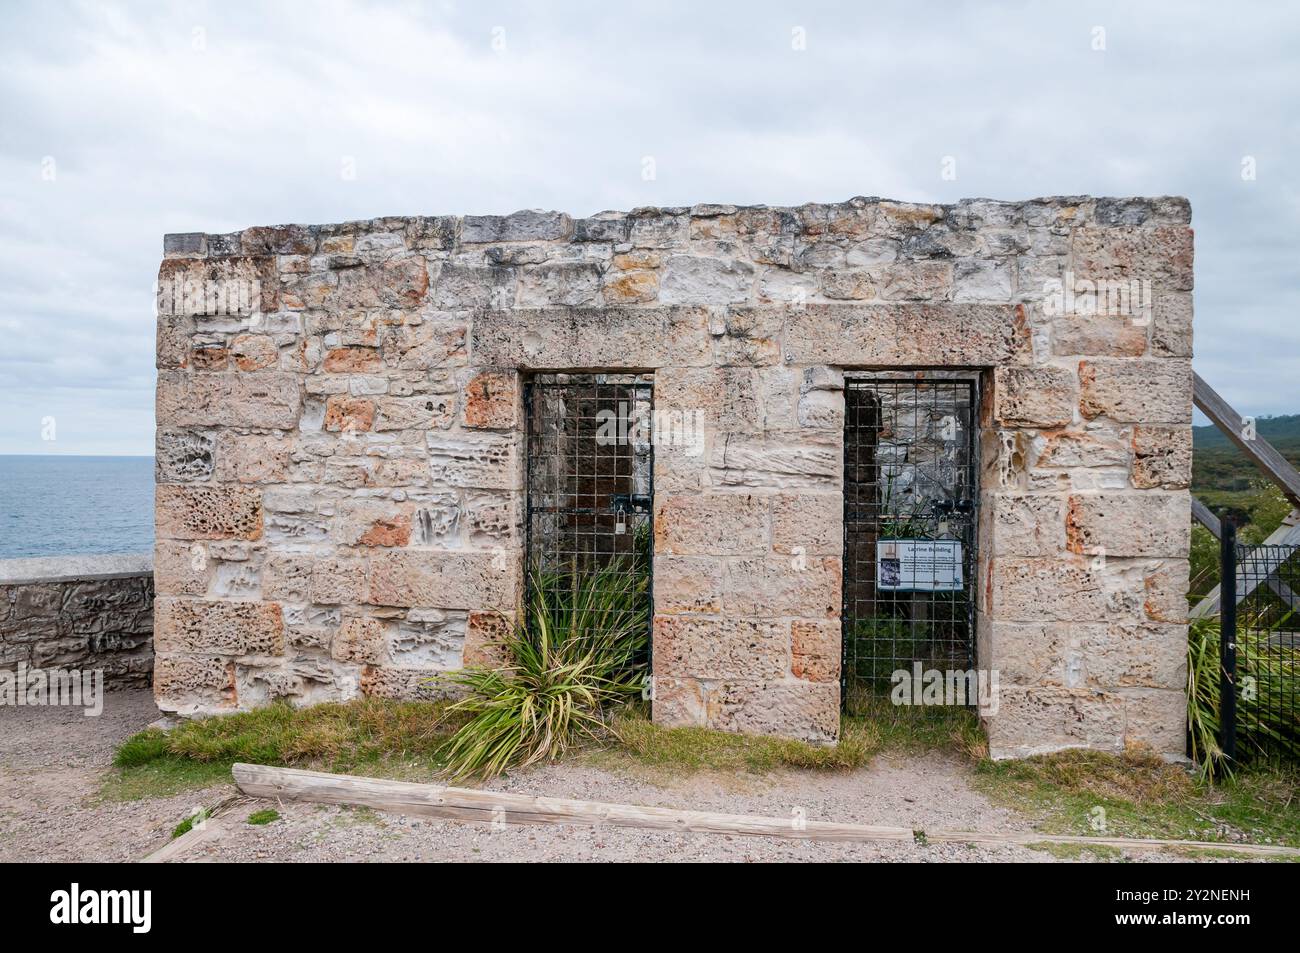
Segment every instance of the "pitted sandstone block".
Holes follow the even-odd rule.
[[[660,615],[654,619],[654,676],[775,680],[785,678],[790,670],[790,640],[788,624],[768,620],[732,618],[702,618]]]
[[[276,603],[233,601],[220,601],[159,597],[155,605],[155,644],[160,653],[206,653],[233,656],[256,655],[282,655],[285,649],[284,628],[280,605]]]
[[[1181,360],[1144,360],[1100,359],[1080,362],[1081,395],[1080,406],[1083,416],[1092,419],[1103,415],[1114,421],[1145,424],[1169,424],[1190,425],[1192,408],[1192,371],[1190,362]]]
[[[696,555],[727,555],[760,554],[767,550],[769,537],[767,503],[763,497],[745,493],[712,493],[669,496],[662,494],[656,496],[654,521],[655,551],[667,554]]]
[[[1120,557],[1131,556],[1180,557],[1189,551],[1191,518],[1190,499],[1186,493],[1146,492],[1080,494],[1069,497],[1067,524],[1067,544],[1071,552]]]
[[[155,523],[159,538],[186,539],[213,539],[234,538],[256,540],[262,536],[263,516],[260,491],[249,487],[187,484],[183,485],[164,484],[157,487],[155,494]]]

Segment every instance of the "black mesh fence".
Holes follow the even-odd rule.
[[[1235,687],[1235,756],[1240,760],[1280,756],[1290,759],[1300,757],[1300,547],[1273,545],[1252,546],[1238,545],[1236,549],[1236,590],[1235,637],[1229,628],[1225,633],[1235,648],[1235,671],[1231,676]]]

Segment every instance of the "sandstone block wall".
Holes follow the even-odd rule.
[[[154,589],[149,557],[115,555],[12,559],[0,560],[0,669],[17,672],[23,664],[29,670],[102,671],[105,688],[147,687],[154,667],[152,642]]]
[[[839,727],[844,372],[870,368],[966,368],[983,372],[979,663],[1002,672],[1001,709],[987,721],[995,754],[1144,741],[1181,753],[1190,462],[1192,237],[1185,200],[1073,198],[925,205],[871,199],[787,208],[702,205],[575,217],[553,212],[403,218],[167,236],[159,283],[156,695],[168,711],[215,712],[286,697],[302,702],[367,694],[428,698],[443,690],[429,676],[489,657],[490,635],[513,621],[523,583],[521,385],[531,371],[632,371],[654,374],[656,410],[702,412],[704,445],[655,447],[655,719],[830,741]],[[1081,280],[1132,290],[1150,307],[1090,308],[1072,294]]]

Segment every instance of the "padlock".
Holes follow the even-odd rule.
[[[625,512],[622,506],[620,506],[617,511],[615,530],[615,534],[618,535],[625,534],[626,530],[626,525]]]

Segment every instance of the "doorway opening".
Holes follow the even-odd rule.
[[[970,372],[908,371],[846,375],[842,696],[847,704],[864,694],[889,694],[896,672],[913,673],[918,662],[923,670],[968,671],[975,667],[975,597],[978,483],[979,376]]]

